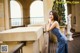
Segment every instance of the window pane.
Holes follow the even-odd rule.
[[[16,1],[10,1],[10,6],[11,18],[11,26],[19,26],[23,25],[22,20],[22,15],[21,8],[20,4]]]
[[[44,21],[43,14],[44,16],[43,11],[43,1],[35,1],[31,4],[30,9],[30,23],[32,24],[36,24],[37,22],[37,24],[45,22]]]

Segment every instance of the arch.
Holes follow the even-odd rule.
[[[23,24],[23,11],[21,3],[17,1],[13,0],[11,0],[10,3],[10,8],[11,20],[11,26],[22,26]]]
[[[36,1],[32,2],[32,4],[30,6],[30,24],[36,24],[43,23],[44,22],[44,18],[42,17],[44,17],[43,8],[43,1]]]

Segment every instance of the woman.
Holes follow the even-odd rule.
[[[47,31],[51,31],[54,35],[55,34],[58,40],[58,47],[56,53],[68,53],[68,47],[67,40],[66,36],[61,33],[60,30],[58,20],[58,16],[56,12],[57,11],[50,11],[49,16],[49,22],[47,26]]]

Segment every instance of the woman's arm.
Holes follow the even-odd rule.
[[[52,30],[55,26],[56,27],[57,22],[55,20],[55,22],[51,24],[52,23],[48,23],[47,28],[46,27],[47,31],[48,31]],[[51,25],[51,26],[50,27],[50,25]]]

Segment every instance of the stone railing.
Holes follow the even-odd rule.
[[[43,47],[43,44],[44,44],[43,29],[42,27],[19,27],[19,28],[9,29],[9,30],[2,31],[0,32],[0,41],[3,41],[3,44],[2,45],[4,44],[4,45],[8,45],[8,49],[9,51],[5,53],[9,53],[9,52],[12,52],[12,53],[15,52],[16,50],[18,50],[18,53],[20,49],[22,48],[23,51],[23,53],[40,53]],[[23,43],[21,44],[18,42],[25,41],[26,42],[26,46],[23,46]],[[16,50],[13,49],[16,47],[17,44],[19,47],[16,48]],[[13,50],[14,50],[14,51]],[[13,52],[12,52],[13,51]]]

